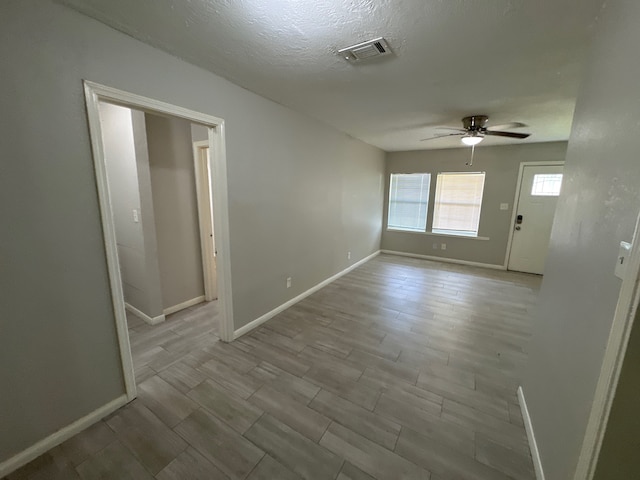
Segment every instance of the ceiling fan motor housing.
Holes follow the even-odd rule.
[[[486,125],[488,121],[489,117],[485,115],[476,115],[470,116],[462,118],[463,128],[471,132],[482,132],[486,131]]]

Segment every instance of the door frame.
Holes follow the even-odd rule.
[[[132,401],[136,396],[136,388],[134,370],[126,318],[125,307],[118,256],[110,188],[107,180],[106,165],[99,108],[99,102],[103,101],[148,112],[174,116],[201,124],[208,128],[208,142],[210,147],[213,182],[215,231],[217,232],[218,266],[218,285],[220,337],[225,342],[233,341],[233,299],[231,285],[231,270],[227,181],[227,166],[225,142],[225,123],[223,119],[89,81],[83,80],[88,122],[101,218],[111,297],[113,306],[127,399]]]
[[[635,227],[630,254],[621,287],[611,329],[607,343],[590,413],[575,473],[574,480],[592,480],[594,476],[612,406],[619,380],[631,332],[640,302],[640,214]]]
[[[211,199],[210,178],[211,166],[205,155],[205,149],[209,147],[209,141],[193,141],[194,166],[199,223],[200,239],[203,267],[205,298],[206,301],[212,301],[218,292],[213,292],[216,279],[216,270],[214,267],[216,260],[215,247],[209,239],[212,231],[215,233],[214,225],[210,224],[213,214],[211,207]],[[213,243],[216,241],[214,236]]]
[[[503,266],[505,270],[508,270],[508,265],[511,253],[514,233],[514,226],[516,219],[517,212],[520,199],[520,191],[525,167],[530,166],[564,166],[565,161],[532,161],[530,162],[522,162],[520,163],[518,176],[514,198],[512,205],[512,214],[510,224],[510,228],[504,262]]]

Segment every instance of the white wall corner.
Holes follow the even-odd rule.
[[[125,309],[142,320],[151,325],[156,325],[165,321],[166,318],[164,314],[155,317],[151,317],[146,314],[130,304],[125,301]]]
[[[545,480],[545,477],[540,455],[535,436],[531,419],[526,402],[522,386],[519,386],[517,393],[525,428],[528,440],[535,473],[537,480]]]
[[[196,305],[205,301],[205,297],[206,296],[202,295],[173,306],[164,309],[163,311],[164,315],[168,315],[190,307]]]
[[[380,254],[380,250],[373,253],[327,279],[323,281],[302,293],[263,315],[234,331],[233,338],[234,340],[251,331],[283,311],[297,303],[341,277],[363,264],[367,262]]]

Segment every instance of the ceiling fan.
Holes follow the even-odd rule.
[[[524,123],[514,122],[488,127],[486,125],[488,121],[489,117],[485,115],[473,115],[462,118],[463,129],[444,126],[435,128],[449,130],[455,130],[456,133],[445,134],[423,139],[420,141],[424,141],[453,136],[461,136],[461,140],[465,145],[474,146],[480,143],[486,135],[523,139],[528,137],[532,134],[524,133],[508,132],[503,130],[509,129],[527,127]]]

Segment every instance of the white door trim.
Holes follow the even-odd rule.
[[[216,274],[214,266],[215,258],[215,254],[212,243],[209,237],[211,231],[216,231],[212,229],[211,221],[212,215],[210,197],[212,193],[209,186],[209,172],[211,168],[205,156],[205,148],[209,147],[209,141],[198,141],[193,143],[195,177],[199,223],[200,239],[203,267],[205,301],[212,301],[215,297],[214,287],[216,279]],[[203,168],[206,161],[207,168]]]
[[[514,232],[514,228],[518,207],[520,192],[525,166],[563,166],[565,162],[563,161],[541,161],[539,162],[522,162],[520,163],[518,176],[514,198],[512,205],[512,213],[510,225],[510,228],[504,263],[503,265],[505,270],[508,270],[508,264],[511,253]]]
[[[613,322],[608,340],[589,418],[575,474],[574,480],[592,480],[594,476],[611,409],[628,345],[630,335],[640,300],[640,215],[635,226],[631,249],[614,316]],[[613,276],[613,265],[610,272]]]
[[[145,111],[167,114],[202,124],[208,128],[209,141],[212,164],[214,203],[214,223],[218,238],[218,274],[220,337],[224,341],[233,341],[233,306],[232,302],[229,227],[224,120],[219,118],[106,86],[85,80],[84,88],[91,142],[103,231],[103,236],[114,312],[127,398],[132,401],[136,396],[136,389],[133,364],[129,339],[119,264],[111,198],[106,171],[106,166],[99,111],[99,104],[101,100]]]

